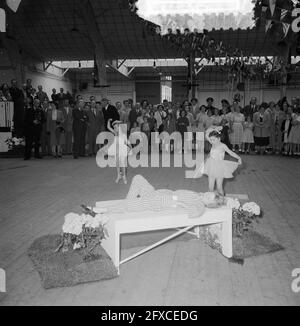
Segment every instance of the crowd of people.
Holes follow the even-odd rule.
[[[108,99],[103,99],[99,101],[92,95],[87,103],[80,94],[75,97],[61,89],[58,94],[54,88],[50,99],[41,86],[34,89],[29,78],[22,89],[18,88],[16,80],[12,80],[10,88],[6,83],[2,85],[0,94],[1,100],[13,101],[15,110],[14,119],[14,136],[19,137],[25,137],[25,160],[30,159],[33,146],[35,158],[41,158],[48,155],[60,158],[64,155],[72,155],[75,159],[79,157],[96,155],[99,146],[95,143],[97,136],[100,132],[109,130],[108,121],[120,121],[127,125],[128,134],[138,131],[145,133],[150,140],[151,132],[157,131],[161,134],[164,130],[170,135],[177,130],[183,137],[186,132],[204,132],[213,126],[222,126],[222,142],[236,153],[251,154],[264,154],[268,153],[288,155],[296,157],[300,155],[300,112],[299,99],[293,97],[290,104],[285,97],[277,103],[273,102],[257,104],[257,98],[253,97],[247,107],[242,107],[236,99],[231,104],[227,99],[222,99],[220,108],[214,106],[214,99],[211,97],[207,99],[205,104],[201,104],[197,98],[181,103],[174,103],[164,100],[162,104],[154,105],[145,100],[140,103],[135,103],[130,99],[112,105]],[[196,148],[195,137],[190,137],[187,145],[191,150]],[[210,146],[209,142],[205,142],[205,150],[209,152]],[[175,147],[166,149],[175,150]]]

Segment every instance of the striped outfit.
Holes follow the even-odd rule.
[[[186,209],[190,218],[201,216],[204,212],[205,208],[204,204],[198,194],[194,192],[186,190],[181,190],[173,191],[165,189],[155,190],[153,186],[143,177],[140,175],[136,175],[133,179],[129,192],[126,199],[126,207],[128,211],[134,211],[153,210],[158,211],[162,210],[166,208],[173,208],[177,207],[177,203],[182,203],[186,206],[185,210]]]

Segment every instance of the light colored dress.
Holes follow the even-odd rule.
[[[239,113],[240,114],[233,113],[232,116],[232,132],[230,136],[230,140],[232,145],[241,145],[243,141],[243,137],[244,131],[243,124],[245,120],[245,116],[243,114]]]
[[[292,144],[300,144],[300,114],[295,114],[291,117],[293,117],[292,121],[297,122],[299,122],[295,125],[292,125],[292,127],[289,136],[288,142]]]
[[[206,113],[201,112],[197,115],[196,122],[198,123],[197,127],[197,131],[202,132],[206,131],[205,130],[205,125],[207,118],[207,117]]]
[[[253,144],[254,142],[254,137],[253,132],[254,124],[251,122],[245,122],[244,125],[243,142],[243,143],[248,144]]]
[[[197,178],[201,177],[204,174],[210,177],[219,178],[229,178],[229,179],[234,177],[233,175],[234,171],[238,168],[238,163],[230,161],[224,159],[225,157],[225,151],[226,145],[221,144],[216,147],[212,147],[210,154],[208,158],[196,173],[194,177]]]

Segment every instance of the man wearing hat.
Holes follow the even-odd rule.
[[[115,106],[109,104],[109,103],[108,99],[104,98],[103,97],[101,104],[102,102],[102,110],[104,118],[105,128],[106,131],[109,131],[107,127],[108,122],[111,118],[112,122],[111,120],[112,123],[117,120],[120,120],[120,116]]]

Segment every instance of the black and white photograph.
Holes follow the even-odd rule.
[[[0,307],[14,306],[57,307],[98,307],[97,321],[122,321],[130,324],[138,321],[200,321],[203,307],[300,306],[300,0],[0,0]]]

